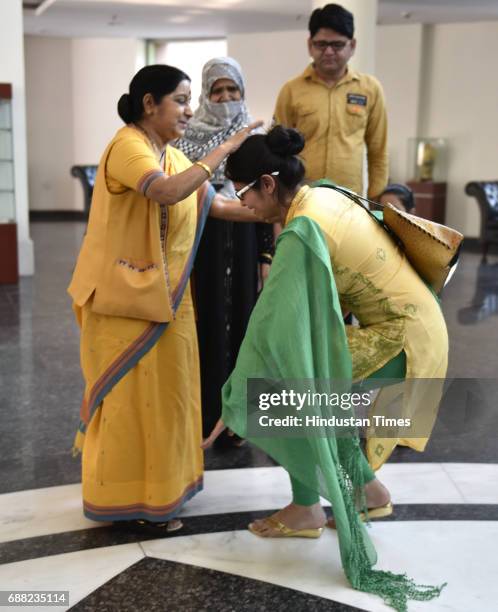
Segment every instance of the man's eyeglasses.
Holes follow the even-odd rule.
[[[347,41],[331,41],[320,40],[316,41],[312,41],[312,46],[317,50],[323,52],[329,47],[334,51],[338,52],[343,50],[347,45]]]
[[[236,192],[235,194],[238,199],[242,201],[243,199],[243,195],[253,187],[255,186],[257,182],[261,179],[261,176],[256,179],[244,187],[237,191]],[[276,171],[271,173],[270,172],[270,176],[278,176],[280,171]]]

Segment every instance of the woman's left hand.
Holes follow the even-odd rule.
[[[213,429],[208,437],[203,440],[201,447],[204,450],[210,448],[213,443],[226,428],[226,426],[220,417]]]

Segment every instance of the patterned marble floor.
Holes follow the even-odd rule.
[[[389,610],[379,599],[350,589],[340,567],[336,534],[329,530],[318,540],[260,540],[246,530],[247,523],[289,502],[289,487],[285,472],[252,446],[207,452],[204,490],[184,507],[184,529],[163,539],[150,539],[86,520],[81,513],[79,465],[69,454],[82,390],[78,361],[78,338],[65,290],[84,228],[80,223],[38,223],[31,226],[36,249],[37,275],[32,279],[23,279],[18,287],[0,285],[0,590],[69,590],[69,606],[54,608],[94,611],[227,611]],[[431,602],[411,602],[408,610],[482,612],[497,610],[496,551],[498,547],[498,417],[494,410],[484,409],[478,391],[470,399],[456,426],[449,406],[445,408],[425,454],[399,449],[378,475],[392,491],[395,516],[373,524],[369,530],[378,552],[380,569],[404,570],[419,582],[433,584],[448,583],[440,598]],[[451,343],[449,376],[475,379],[485,389],[497,382],[498,263],[480,264],[478,255],[465,253],[452,284],[444,291],[443,308],[448,324]]]

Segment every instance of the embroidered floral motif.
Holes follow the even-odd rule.
[[[405,322],[403,318],[398,318],[364,328],[351,326],[346,326],[348,345],[351,353],[353,366],[353,380],[363,379],[382,367],[403,350],[405,339]]]
[[[382,248],[377,248],[377,259],[378,259],[382,261],[386,261],[386,251]]]
[[[353,272],[347,267],[343,267],[333,264],[334,277],[340,276],[340,293],[345,292],[351,299],[354,294],[367,292],[371,295],[378,295],[382,293],[382,290],[378,289],[371,280],[359,272]]]
[[[418,309],[418,307],[414,304],[409,303],[404,306],[404,310],[407,314],[414,315],[417,313]]]
[[[405,323],[406,313],[387,297],[383,293],[373,282],[360,272],[353,272],[350,268],[335,264],[333,268],[342,306],[353,312],[360,322],[360,327],[352,326],[346,326],[349,348],[352,356],[353,368],[353,378],[357,380],[366,377],[384,365],[403,349],[405,341]]]
[[[376,448],[375,453],[378,457],[381,457],[385,449],[383,445],[379,443]]]

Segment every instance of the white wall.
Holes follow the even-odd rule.
[[[479,217],[477,203],[464,194],[464,185],[471,180],[498,180],[498,90],[497,69],[498,47],[498,22],[442,25],[433,27],[432,55],[429,70],[424,76],[427,89],[426,104],[421,108],[424,118],[422,126],[424,136],[448,138],[449,144],[449,160],[447,222],[470,236],[477,236],[479,232]]]
[[[15,195],[16,199],[16,217],[18,233],[19,270],[22,275],[29,275],[34,273],[33,245],[29,235],[28,211],[27,162],[25,92],[22,3],[18,0],[2,0],[0,7],[0,83],[11,83],[13,88],[13,100],[14,170]]]
[[[498,179],[498,88],[495,77],[498,52],[498,22],[464,24],[377,26],[375,73],[382,83],[386,92],[389,121],[390,178],[402,182],[411,178],[407,173],[408,139],[417,136],[447,138],[449,145],[448,192],[446,222],[473,238],[479,234],[479,213],[476,203],[464,193],[465,184],[472,180]],[[306,47],[307,30],[266,34],[241,34],[228,37],[228,53],[240,62],[247,78],[248,105],[254,117],[270,120],[278,91],[285,81],[300,73],[308,63]]]
[[[83,191],[77,180],[69,175],[70,167],[75,164],[96,164],[116,130],[123,125],[117,113],[116,107],[119,97],[128,90],[129,82],[135,73],[144,63],[143,43],[135,39],[70,39],[26,36],[27,89],[29,93],[28,106],[29,143],[29,180],[32,209],[47,210],[61,210],[83,209]]]
[[[72,81],[75,145],[75,159],[77,164],[86,164],[97,163],[105,147],[116,131],[123,124],[117,113],[117,103],[121,95],[128,91],[129,83],[136,71],[136,63],[141,44],[139,40],[115,38],[111,39],[72,39]]]
[[[389,156],[390,178],[391,182],[404,182],[407,178],[407,163],[408,139],[418,135],[418,123],[422,50],[422,35],[423,27],[419,24],[402,26],[378,26],[377,44],[376,75],[382,84],[385,92],[389,121]]]
[[[479,233],[479,214],[477,204],[464,193],[465,184],[472,180],[498,179],[498,89],[496,77],[498,50],[498,22],[483,22],[477,23],[425,26],[419,31],[420,26],[379,26],[377,73],[384,85],[388,101],[390,154],[393,179],[402,181],[412,178],[406,175],[407,138],[411,136],[447,138],[449,144],[448,191],[446,223],[460,230],[468,237],[476,237]],[[414,118],[416,113],[415,100],[418,110],[418,119]]]
[[[254,118],[261,118],[268,122],[271,120],[278,92],[286,81],[299,75],[306,67],[310,61],[307,49],[308,29],[308,12],[306,18],[301,23],[303,28],[293,31],[238,34],[229,35],[227,39],[228,55],[235,58],[241,65],[246,79],[248,107]],[[375,63],[375,45],[377,0],[346,0],[341,3],[355,14],[356,28],[359,37],[357,52],[352,63],[354,68],[365,71],[373,71]],[[322,7],[327,3],[316,0],[311,5]]]
[[[238,60],[241,65],[247,80],[247,92],[248,108],[255,119],[264,119],[268,124],[271,120],[277,96],[283,84],[290,79],[299,75],[310,62],[307,46],[308,33],[308,19],[306,19],[301,31],[243,34],[228,36],[228,54]],[[355,33],[358,37],[357,49],[351,64],[354,69],[369,72],[374,72],[375,59],[377,0],[346,0],[343,4],[355,14]],[[364,163],[364,184],[368,185],[367,166]],[[325,4],[317,1],[312,5],[321,7]]]
[[[30,208],[36,210],[69,209],[73,208],[74,192],[74,178],[70,176],[69,169],[74,157],[74,125],[71,53],[71,40],[62,38],[46,38],[28,35],[25,39],[26,61],[26,74],[29,184]]]
[[[227,39],[228,55],[236,59],[241,65],[246,81],[248,107],[251,114],[255,119],[263,119],[270,123],[279,90],[286,81],[300,74],[306,67],[309,62],[306,42],[308,37],[308,31],[304,29],[296,31],[229,35]]]
[[[479,216],[477,206],[463,191],[466,181],[498,178],[498,90],[495,77],[498,52],[498,22],[465,24],[379,26],[377,30],[376,74],[383,84],[387,96],[390,131],[391,179],[398,181],[407,180],[406,161],[408,138],[418,136],[447,138],[450,144],[449,159],[447,223],[460,229],[468,236],[478,236]],[[34,163],[43,164],[47,143],[58,143],[52,150],[63,152],[69,147],[53,130],[53,120],[39,110],[54,98],[66,100],[72,97],[73,131],[73,159],[66,159],[57,173],[62,185],[52,189],[56,196],[52,207],[71,208],[67,202],[68,179],[66,174],[73,163],[96,163],[109,138],[120,123],[115,111],[116,102],[137,68],[136,61],[142,45],[134,40],[87,40],[71,41],[71,82],[46,79],[52,91],[44,93],[37,108],[31,101],[34,82],[39,92],[44,80],[33,80],[28,66],[30,148],[34,146],[34,154],[30,153],[30,173]],[[284,82],[303,71],[309,60],[306,48],[307,31],[304,23],[303,29],[290,32],[244,34],[232,35],[227,38],[227,52],[241,63],[247,82],[248,107],[254,117],[270,121],[278,92]],[[54,43],[46,42],[52,48],[44,57],[44,71],[55,75],[55,66],[66,72],[68,64],[61,58]],[[38,175],[30,193],[44,194],[43,206],[34,199],[32,207],[45,208],[50,191],[42,181],[48,178]],[[37,143],[31,140],[32,121],[31,108],[38,109]],[[77,203],[71,205],[82,207],[82,195],[79,186],[73,178],[73,188]],[[2,82],[11,80],[5,69],[9,62],[2,61],[0,72]],[[19,70],[19,54],[3,53]],[[68,126],[68,118],[63,108],[56,119]],[[7,46],[12,27],[0,39],[0,45]],[[22,196],[22,181],[17,193],[26,208],[28,199]],[[22,128],[18,133],[18,151],[22,149]],[[17,77],[17,95],[23,92]],[[6,19],[0,19],[3,28]]]

